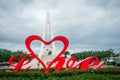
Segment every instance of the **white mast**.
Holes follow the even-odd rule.
[[[39,57],[41,58],[47,56],[47,53],[49,57],[50,56],[55,55],[55,45],[53,41],[50,45],[46,45],[43,43],[41,44],[41,48],[39,53],[38,56]],[[45,28],[43,34],[43,38],[45,41],[49,41],[52,40],[53,36],[51,25],[50,14],[48,13],[47,12],[45,24]],[[51,54],[53,55],[49,55],[49,53]]]

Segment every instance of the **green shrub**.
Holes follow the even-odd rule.
[[[115,64],[118,66],[120,66],[120,62]]]
[[[113,61],[114,62],[107,62],[107,65],[113,65],[117,64]]]
[[[23,71],[25,70],[21,70],[18,72],[6,72],[6,70],[0,70],[0,80],[120,80],[120,68],[102,68],[97,70],[89,69],[83,70],[77,69],[69,70],[63,69],[59,71],[54,71],[53,67],[47,74],[43,69],[39,70],[32,70],[34,69],[29,70],[26,72]]]

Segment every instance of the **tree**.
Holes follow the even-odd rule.
[[[0,51],[0,62],[7,62],[8,61],[10,57],[12,52],[9,50],[3,49],[5,50]]]
[[[72,56],[75,56],[77,60],[78,61],[87,57],[92,56],[96,56],[100,58],[98,59],[102,59],[106,57],[111,57],[111,55],[114,56],[115,54],[113,49],[107,49],[109,50],[96,51],[86,51],[75,53],[72,54]]]
[[[9,50],[5,49],[0,49],[0,60],[1,64],[3,62],[8,62],[10,57],[13,55],[18,54],[24,54],[22,55],[27,54],[25,52],[21,51],[18,50],[18,51],[13,52]],[[19,58],[18,56],[15,60],[15,61],[19,61],[22,57],[21,55]]]
[[[69,51],[65,51],[64,55],[65,57],[66,59],[68,54],[69,56],[70,54],[70,52]]]

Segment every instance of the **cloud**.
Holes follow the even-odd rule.
[[[42,35],[45,24],[44,23],[47,11],[48,12],[49,11],[51,15],[51,19],[53,31],[54,35],[64,35],[70,40],[70,44],[69,48],[71,51],[80,50],[88,50],[93,49],[97,50],[112,48],[116,50],[116,51],[120,51],[120,35],[119,37],[120,31],[120,22],[119,24],[120,18],[120,4],[119,6],[120,2],[119,0],[99,0],[101,1],[95,0],[68,0],[70,1],[62,0],[20,0],[16,1],[12,0],[11,1],[7,0],[1,0],[0,3],[0,48],[5,48],[13,50],[18,49],[26,50],[24,46],[23,47],[25,38],[32,34]],[[10,48],[11,44],[12,46],[14,45],[16,47]],[[36,45],[35,43],[34,46]]]

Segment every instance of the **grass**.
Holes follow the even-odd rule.
[[[45,73],[43,69],[41,70],[29,70],[26,72],[25,72],[22,70],[18,72],[6,72],[5,68],[4,70],[0,70],[0,80],[120,80],[120,68],[100,68],[102,69],[95,70],[91,69],[83,70],[77,69],[71,70],[67,70],[63,69],[59,71],[55,71],[52,69],[47,73]]]

